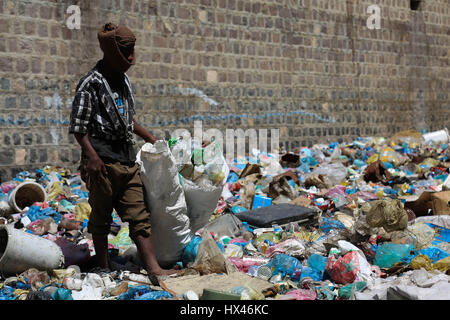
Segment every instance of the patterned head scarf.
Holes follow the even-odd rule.
[[[125,26],[118,26],[112,23],[108,23],[101,27],[98,33],[98,38],[100,45],[100,47],[104,54],[104,58],[119,72],[126,72],[131,66],[135,64],[136,58],[134,52],[134,47],[136,38],[132,31]],[[131,61],[128,59],[132,55]]]

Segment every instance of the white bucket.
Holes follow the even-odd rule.
[[[14,228],[13,225],[0,225],[0,272],[3,274],[19,274],[31,268],[35,268],[41,271],[49,271],[63,267],[64,263],[64,256],[60,247],[55,243],[46,239]]]
[[[31,182],[25,181],[20,184],[14,189],[11,192],[9,196],[9,203],[13,209],[17,212],[22,212],[25,208],[30,206],[36,202],[46,202],[47,194],[44,188],[39,184],[35,182]]]
[[[445,127],[445,129],[428,133],[424,134],[423,137],[425,141],[427,143],[431,141],[433,142],[437,142],[446,143],[450,141],[450,137],[447,129]]]

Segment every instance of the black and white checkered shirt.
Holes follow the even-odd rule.
[[[79,82],[76,89],[76,93],[72,105],[72,110],[70,120],[69,133],[86,133],[90,136],[109,141],[122,141],[134,144],[133,137],[133,116],[135,115],[134,104],[134,99],[132,94],[130,81],[125,73],[125,81],[124,108],[125,112],[121,115],[118,107],[114,100],[114,94],[106,79],[99,71],[99,63],[85,75]]]

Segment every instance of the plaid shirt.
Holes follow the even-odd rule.
[[[110,141],[125,141],[134,145],[133,134],[133,117],[135,113],[134,106],[134,99],[132,94],[130,81],[125,73],[125,84],[124,111],[121,116],[118,106],[114,99],[113,93],[108,83],[105,78],[99,71],[99,63],[84,76],[79,82],[76,89],[76,93],[72,105],[72,110],[70,120],[69,133],[86,133],[90,136]]]

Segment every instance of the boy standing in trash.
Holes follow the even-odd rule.
[[[82,150],[80,174],[89,191],[89,203],[92,208],[87,231],[92,234],[98,265],[102,268],[108,268],[108,235],[112,221],[111,214],[114,208],[123,221],[129,223],[130,236],[136,245],[147,272],[151,277],[176,273],[175,269],[167,270],[161,268],[156,259],[150,236],[151,229],[150,220],[150,213],[145,203],[143,186],[140,176],[140,166],[135,163],[136,153],[134,146],[133,132],[148,142],[153,143],[157,140],[133,119],[135,113],[130,81],[125,73],[136,61],[134,50],[136,38],[128,27],[107,23],[98,32],[99,43],[104,55],[102,60],[79,81],[72,108],[69,132],[74,135]]]

